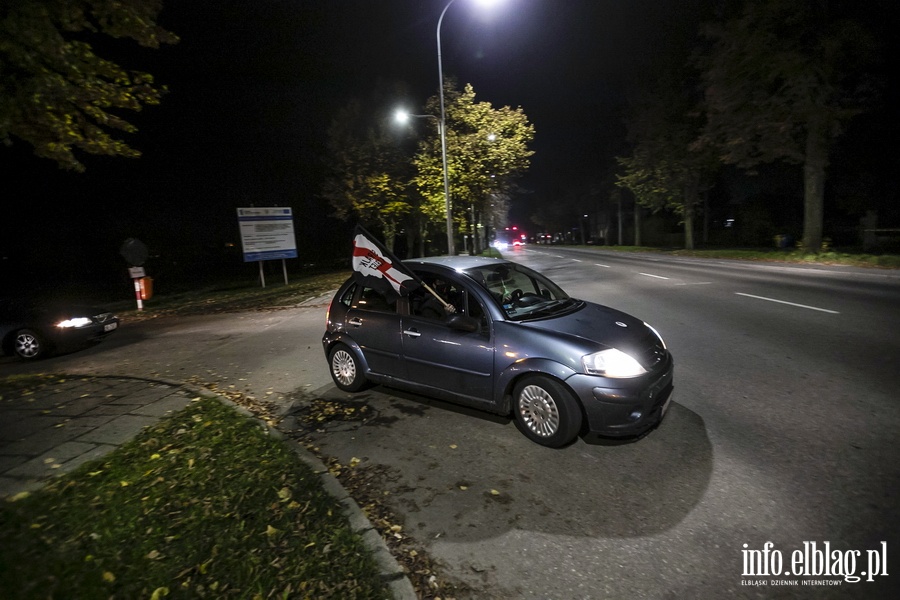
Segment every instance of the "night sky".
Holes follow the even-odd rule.
[[[130,236],[146,241],[155,255],[174,254],[174,247],[204,247],[215,253],[228,241],[239,243],[235,207],[292,205],[301,263],[320,261],[328,249],[343,243],[352,225],[329,219],[331,209],[320,197],[327,126],[351,98],[367,99],[379,81],[405,81],[412,97],[398,100],[417,111],[438,90],[436,28],[445,0],[278,0],[191,2],[168,0],[159,22],[182,38],[179,44],[152,51],[114,44],[109,51],[124,67],[151,72],[171,90],[160,105],[126,117],[137,125],[140,133],[122,136],[144,154],[137,160],[78,155],[88,170],[83,174],[60,171],[53,162],[31,156],[31,148],[18,140],[11,148],[0,148],[0,158],[8,167],[0,240],[4,264],[53,264],[54,269],[101,276],[111,268],[125,268],[117,248]],[[708,16],[704,0],[500,0],[487,10],[472,0],[454,0],[441,27],[444,74],[473,85],[479,101],[522,108],[536,129],[532,167],[522,184],[530,193],[514,201],[512,218],[526,220],[531,204],[563,196],[611,168],[615,155],[626,152],[623,110],[626,94],[663,53],[678,52],[695,41],[698,24]]]

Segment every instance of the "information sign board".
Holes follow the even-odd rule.
[[[250,208],[238,208],[237,211],[243,251],[244,261],[251,262],[278,259],[293,258],[298,257],[293,226],[292,207],[252,207]]]

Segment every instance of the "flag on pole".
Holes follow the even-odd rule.
[[[398,297],[407,295],[421,284],[419,279],[362,227],[357,224],[353,244],[352,268],[354,278],[357,282],[377,290],[390,300],[395,301]]]

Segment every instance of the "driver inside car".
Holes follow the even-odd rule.
[[[459,301],[460,295],[452,285],[440,279],[436,279],[431,282],[426,282],[431,288],[446,304],[442,302],[424,286],[417,289],[410,294],[410,307],[413,315],[434,320],[442,321],[446,320],[447,315],[460,312]]]

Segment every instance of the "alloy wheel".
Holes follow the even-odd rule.
[[[347,350],[337,350],[332,357],[332,370],[335,377],[342,385],[349,386],[353,384],[357,375],[356,363],[353,356]]]
[[[560,416],[559,409],[552,395],[542,387],[537,385],[527,385],[522,391],[518,400],[518,408],[525,426],[536,435],[543,437],[550,437],[558,431],[560,424]]]
[[[17,355],[23,358],[34,358],[40,354],[41,348],[40,341],[33,333],[25,331],[27,332],[21,332],[16,336],[15,345],[15,351]]]

